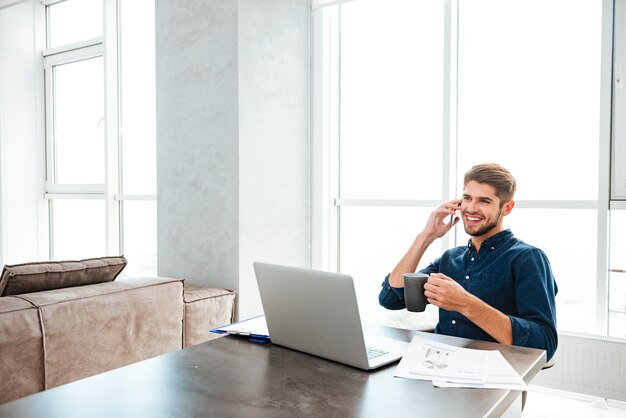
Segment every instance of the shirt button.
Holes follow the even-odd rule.
[[[456,320],[453,320],[451,321],[454,326],[456,324]]]
[[[472,256],[471,261],[474,261],[474,257],[473,258]]]
[[[466,274],[465,279],[469,279],[470,277],[471,276],[467,275]]]

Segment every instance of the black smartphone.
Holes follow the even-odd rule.
[[[451,225],[454,220],[454,218],[456,211],[452,213],[450,219],[450,220]],[[461,204],[459,202],[458,206],[460,209]]]

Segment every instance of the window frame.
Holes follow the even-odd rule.
[[[56,124],[55,115],[55,86],[54,75],[55,67],[100,57],[104,57],[104,51],[102,38],[96,38],[92,40],[66,46],[66,47],[43,51],[44,63],[45,95],[46,133],[46,193],[60,194],[69,193],[104,193],[103,184],[61,184],[54,181],[56,177],[56,153],[55,128]]]
[[[42,51],[45,89],[44,97],[45,119],[45,161],[44,198],[47,202],[47,214],[48,230],[47,249],[50,260],[54,259],[53,203],[54,199],[95,199],[105,201],[105,250],[107,254],[124,254],[124,224],[123,207],[124,201],[156,201],[156,194],[123,194],[122,189],[122,161],[121,103],[120,79],[121,75],[120,50],[120,8],[119,0],[102,0],[103,14],[103,36],[49,49]],[[54,182],[54,147],[53,116],[54,96],[52,78],[52,71],[54,66],[91,58],[102,55],[104,68],[104,135],[105,181],[100,184],[59,184]],[[47,7],[66,0],[44,0],[40,3],[46,10],[46,34],[48,31]]]
[[[619,203],[626,200],[626,93],[624,79],[626,72],[626,42],[623,37],[626,36],[626,2],[623,0],[615,0],[614,51],[614,62],[612,67],[614,75],[613,85],[615,93],[613,96],[614,116],[614,134],[612,143],[613,151],[612,157],[611,184],[611,197],[612,209],[626,209],[626,204]]]

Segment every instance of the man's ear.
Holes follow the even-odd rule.
[[[513,209],[515,205],[515,201],[511,200],[507,202],[503,205],[502,213],[504,217],[505,216],[509,214]]]

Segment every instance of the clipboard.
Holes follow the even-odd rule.
[[[268,332],[265,316],[262,315],[241,321],[223,326],[212,329],[209,331],[214,333],[238,336],[247,338],[252,342],[265,343],[270,341],[269,330]]]

